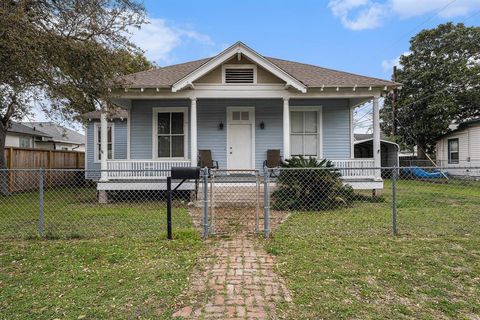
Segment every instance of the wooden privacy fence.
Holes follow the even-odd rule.
[[[7,160],[7,169],[13,169],[83,169],[85,166],[85,153],[76,151],[48,150],[15,147],[5,149],[5,157]],[[30,190],[38,188],[38,182],[39,170],[10,170],[8,176],[8,192],[16,192]],[[45,187],[52,187],[66,185],[75,185],[73,180],[80,179],[83,174],[81,171],[46,171],[44,181]]]

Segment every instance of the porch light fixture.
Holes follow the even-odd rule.
[[[224,129],[224,125],[223,122],[220,122],[218,126],[219,131],[220,130],[223,130]]]
[[[260,129],[263,130],[265,129],[265,124],[262,120],[260,124]]]

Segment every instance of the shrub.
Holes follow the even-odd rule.
[[[272,194],[273,205],[275,209],[282,210],[325,210],[334,208],[347,206],[353,201],[354,197],[353,189],[349,186],[344,186],[341,179],[341,175],[339,171],[335,169],[331,161],[325,160],[319,161],[312,157],[306,158],[300,156],[288,159],[282,163],[283,170],[281,170],[277,180],[277,189]]]

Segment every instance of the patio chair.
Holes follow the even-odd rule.
[[[270,149],[268,150],[267,151],[267,159],[264,161],[263,166],[265,170],[265,168],[272,169],[277,168],[281,167],[281,161],[280,150],[278,149]],[[274,172],[273,170],[272,170],[270,176],[277,176]]]
[[[198,166],[202,168],[206,167],[210,169],[219,169],[218,161],[213,160],[211,150],[198,150]]]

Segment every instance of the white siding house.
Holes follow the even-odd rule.
[[[437,165],[441,167],[446,168],[449,174],[453,175],[472,176],[476,176],[480,177],[480,153],[480,119],[476,119],[459,124],[457,129],[454,130],[441,137],[437,140],[436,147]]]

